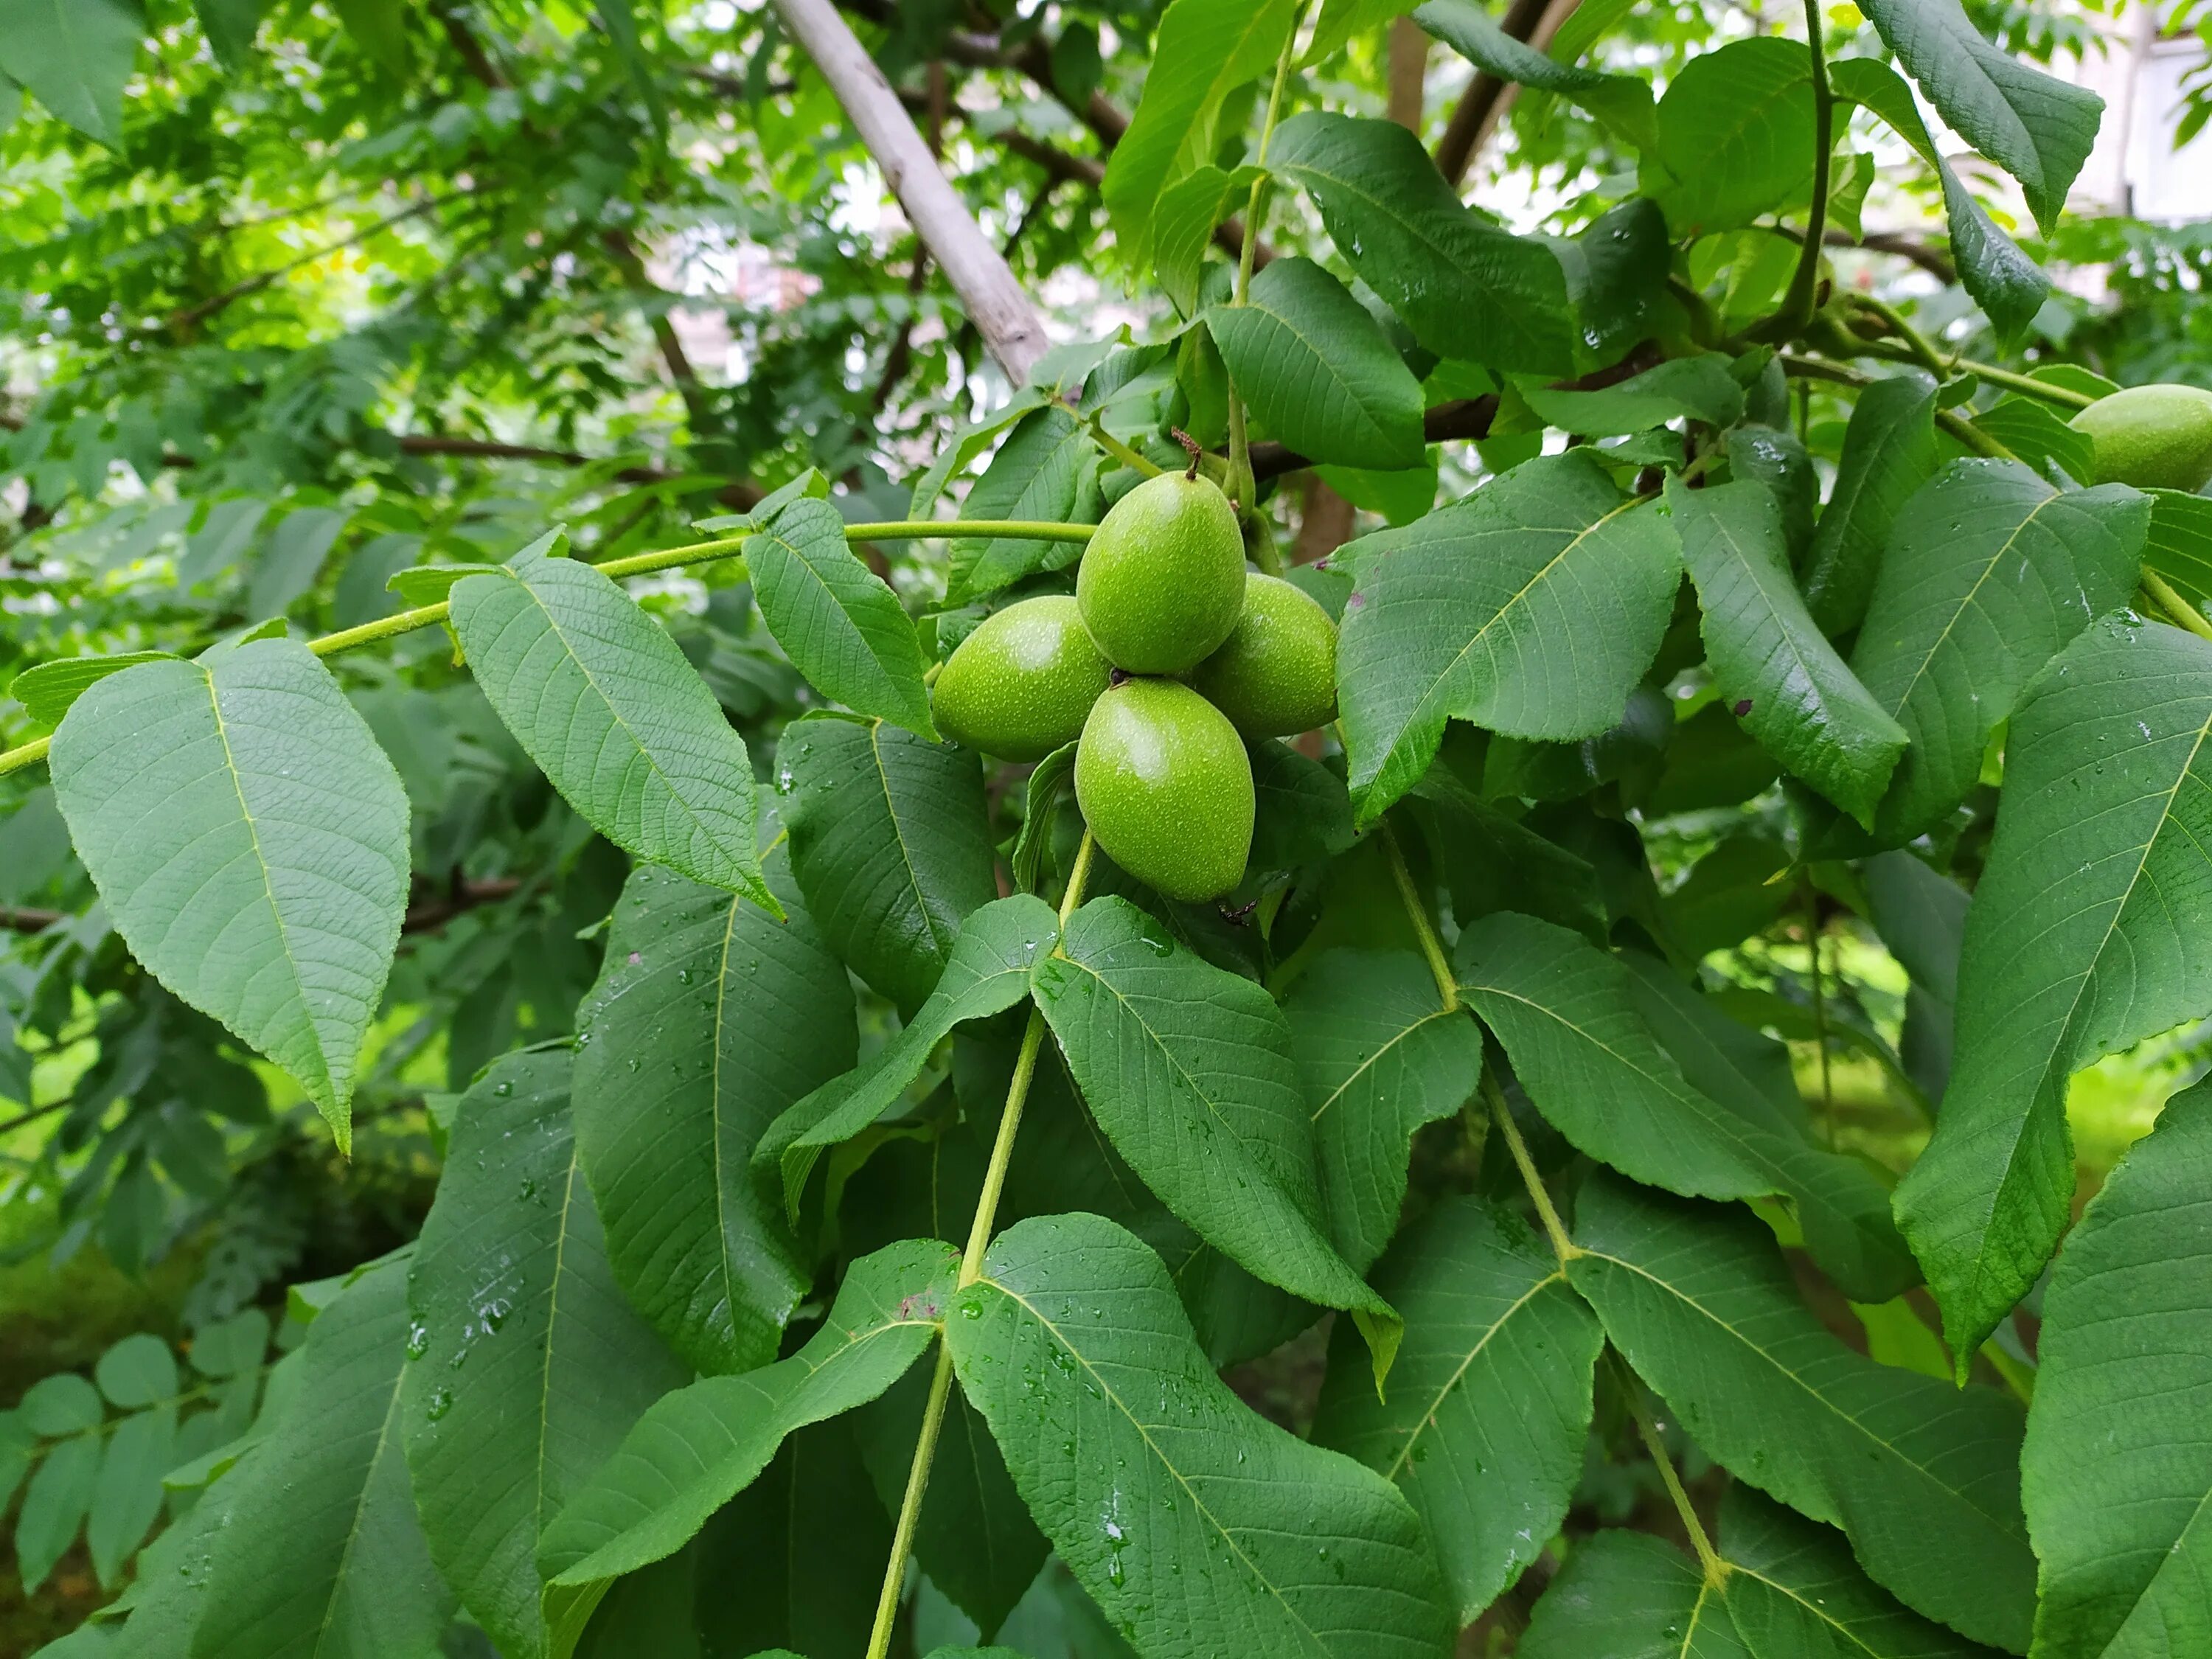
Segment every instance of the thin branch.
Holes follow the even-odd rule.
[[[1467,88],[1433,153],[1437,168],[1455,188],[1462,183],[1477,154],[1485,146],[1501,113],[1510,83],[1485,70],[1478,70]],[[1549,0],[1513,0],[1499,26],[1514,40],[1530,44],[1545,19]]]
[[[924,246],[927,246],[988,346],[1011,380],[1022,385],[1049,343],[1041,315],[1002,255],[988,240],[942,171],[899,97],[829,0],[775,0],[778,15],[826,77]]]
[[[196,305],[173,313],[167,321],[171,331],[187,337],[194,328],[237,301],[270,287],[291,273],[341,251],[357,245],[379,234],[465,197],[466,191],[454,191],[410,205],[337,241],[304,253],[286,263],[242,281]]]

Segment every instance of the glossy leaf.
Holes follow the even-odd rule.
[[[1172,944],[1162,925],[1123,899],[1091,900],[1070,920],[1060,950],[1036,971],[1036,999],[1100,1127],[1144,1182],[1185,1223],[1255,1275],[1314,1303],[1353,1310],[1373,1336],[1379,1365],[1387,1366],[1395,1316],[1328,1239],[1316,1170],[1313,1128],[1300,1089],[1284,1016],[1262,988]]]
[[[1564,275],[1556,255],[1541,241],[1514,235],[1467,209],[1413,134],[1395,123],[1316,111],[1293,115],[1274,134],[1268,155],[1269,169],[1309,191],[1333,240],[1363,281],[1386,301],[1422,343],[1443,356],[1536,374],[1565,374],[1572,370],[1575,334]]]
[[[1284,1004],[1292,1054],[1312,1123],[1328,1232],[1350,1266],[1364,1272],[1395,1234],[1404,1200],[1413,1138],[1422,1125],[1451,1115],[1474,1097],[1484,1050],[1479,1029],[1462,1009],[1443,1010],[1433,977],[1424,962],[1413,953],[1340,951],[1324,952],[1301,975]]]
[[[2018,1501],[2021,1411],[2009,1397],[1881,1365],[1845,1346],[1803,1305],[1765,1227],[1751,1217],[1647,1192],[1603,1176],[1585,1186],[1577,1202],[1571,1279],[1596,1309],[1611,1339],[1709,1454],[1736,1475],[1812,1518],[1840,1527],[1869,1576],[1914,1610],[1975,1639],[2017,1652],[2026,1647],[2036,1574]]]
[[[54,737],[51,761],[57,799],[118,931],[157,980],[291,1073],[330,1122],[342,1150],[350,1146],[350,1108],[359,1048],[380,1001],[405,907],[410,869],[408,803],[397,774],[328,672],[302,645],[274,640],[251,642],[198,662],[150,662],[103,679],[79,696]]]
[[[1014,428],[963,501],[963,515],[975,518],[1063,522],[1096,520],[1103,510],[1096,489],[1099,450],[1088,428],[1067,407],[1054,404],[1030,413]],[[1076,562],[1083,550],[1079,544],[1007,538],[956,539],[949,546],[948,597],[958,602],[994,593],[1036,572],[1061,568]]]
[[[544,556],[543,541],[517,555],[501,574],[468,577],[451,591],[452,622],[476,679],[509,731],[578,813],[612,842],[641,860],[665,865],[696,880],[744,894],[774,913],[777,903],[761,878],[756,846],[753,776],[744,742],[668,634],[601,572],[573,559]]]
[[[1879,812],[1877,833],[1894,845],[1928,828],[1958,803],[1978,777],[1990,738],[2043,663],[2096,617],[2125,601],[2136,580],[2148,518],[2148,501],[2123,485],[2063,493],[2016,463],[1969,459],[1954,462],[1905,503],[1878,575],[1850,665],[1878,704],[1895,717],[1912,740]]]
[[[2068,1241],[2044,1299],[2036,1391],[2023,1457],[2023,1496],[2043,1569],[2034,1652],[2175,1659],[2212,1645],[2212,1313],[2203,1288],[2212,1277],[2212,1088],[2202,1084],[2168,1102],[2149,1136],[2130,1149]]]
[[[1378,1398],[1340,1334],[1321,1398],[1312,1438],[1385,1474],[1407,1494],[1432,1537],[1462,1623],[1471,1622],[1524,1568],[1558,1530],[1581,1474],[1593,1406],[1592,1372],[1603,1340],[1595,1317],[1568,1283],[1548,1247],[1470,1198],[1448,1200],[1417,1222],[1377,1269],[1377,1287],[1402,1313],[1407,1330],[1385,1397]]]
[[[865,1405],[890,1386],[928,1348],[951,1287],[957,1260],[949,1245],[908,1240],[854,1263],[823,1326],[794,1355],[742,1376],[706,1378],[657,1401],[555,1519],[541,1546],[540,1564],[548,1581],[545,1607],[555,1659],[563,1659],[611,1580],[674,1554],[731,1497],[751,1483],[794,1430]]]
[[[744,541],[744,554],[755,597],[770,633],[806,679],[828,699],[934,738],[921,646],[914,624],[892,590],[863,562],[847,541],[842,517],[830,503],[802,496],[773,514]]]
[[[811,714],[787,727],[778,747],[777,765],[793,871],[816,924],[845,962],[878,990],[907,1009],[918,1008],[939,980],[965,915],[997,896],[981,761],[973,751],[931,743],[894,726]]]
[[[453,1598],[436,1571],[416,1514],[401,1445],[399,1379],[409,1326],[404,1262],[387,1261],[364,1270],[314,1321],[308,1332],[301,1398],[313,1407],[288,1413],[240,1477],[231,1521],[216,1544],[204,1606],[191,1643],[192,1659],[252,1659],[301,1654],[420,1653],[434,1648],[453,1612]]]
[[[1400,530],[1380,532],[1340,556],[1358,573],[1339,641],[1340,696],[1354,804],[1360,822],[1371,823],[1419,779],[1435,754],[1449,719],[1459,718],[1510,736],[1559,740],[1593,737],[1613,726],[1661,642],[1679,580],[1680,553],[1672,527],[1652,506],[1627,501],[1588,454],[1574,453],[1525,463],[1473,496]]]
[[[745,1370],[775,1358],[783,1326],[812,1282],[808,1263],[786,1226],[776,1192],[757,1178],[750,1162],[763,1132],[794,1102],[851,1065],[858,1048],[849,981],[793,893],[781,924],[734,896],[646,866],[633,871],[615,913],[603,975],[579,1009],[574,1111],[577,1149],[605,1229],[607,1251],[617,1279],[653,1328],[695,1367],[708,1372]],[[791,892],[781,855],[770,855],[770,878]]]
[[[1810,196],[1815,155],[1811,60],[1803,43],[1762,35],[1729,42],[1692,58],[1673,79],[1657,108],[1657,141],[1645,187],[1658,199],[1676,235],[1721,231],[1751,223],[1770,211],[1802,203]]]
[[[2075,1070],[2199,1013],[2212,988],[2207,921],[2212,915],[2212,646],[2175,629],[2118,619],[2098,623],[2054,663],[2010,726],[2005,807],[1968,918],[1960,971],[1955,1061],[1934,1138],[1897,1193],[1898,1213],[1940,1301],[1954,1352],[1969,1355],[2039,1275],[2069,1215],[2075,1175],[2064,1103]]]
[[[140,5],[133,0],[0,0],[0,73],[30,92],[53,114],[79,131],[117,150],[121,145],[124,86],[133,71],[147,23]]]
[[[1681,539],[1684,560],[1701,599],[1703,634],[1716,686],[1747,728],[1786,768],[1863,823],[1868,823],[1908,741],[1905,732],[1861,685],[1810,616],[1790,571],[1780,507],[1771,490],[1749,480],[1693,490],[1670,478],[1665,498]]]
[[[1077,1578],[1142,1652],[1165,1659],[1206,1659],[1224,1653],[1440,1659],[1450,1650],[1450,1622],[1428,1542],[1407,1503],[1382,1477],[1341,1456],[1304,1443],[1254,1413],[1220,1382],[1198,1346],[1165,1268],[1140,1240],[1103,1218],[1079,1215],[1029,1219],[1002,1234],[987,1255],[981,1279],[954,1294],[945,1328],[962,1388],[988,1423],[1029,1509]]]
[[[1883,378],[1862,391],[1851,411],[1833,489],[1818,524],[1802,582],[1806,607],[1818,626],[1832,637],[1850,633],[1862,623],[1883,555],[1905,502],[1933,477],[1940,462],[1934,422],[1937,390],[1929,377],[1914,371]]]
[[[536,1552],[543,1528],[649,1404],[690,1376],[624,1298],[607,1259],[605,1239],[578,1161],[569,1117],[570,1055],[558,1050],[512,1054],[495,1065],[462,1097],[451,1133],[445,1176],[423,1227],[410,1274],[407,1359],[399,1386],[400,1425],[416,1505],[432,1559],[464,1606],[511,1659],[544,1652]]]

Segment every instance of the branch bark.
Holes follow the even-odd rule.
[[[1433,156],[1440,171],[1455,187],[1462,183],[1473,163],[1496,130],[1517,88],[1481,70],[1474,77],[1438,143]],[[1580,0],[1514,0],[1501,24],[1505,33],[1541,52]]]
[[[1042,318],[1003,256],[992,246],[938,165],[900,99],[829,0],[775,0],[776,9],[787,28],[823,73],[916,231],[960,299],[992,355],[1015,385],[1024,384],[1048,343]]]

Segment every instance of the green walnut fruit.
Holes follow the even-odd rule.
[[[1131,678],[1098,697],[1085,724],[1076,757],[1075,780],[1079,805],[1098,844],[1124,871],[1166,896],[1191,902],[1214,898],[1232,890],[1243,878],[1250,847],[1255,817],[1255,788],[1249,756],[1236,730],[1220,713],[1190,688],[1170,680]]]
[[[1206,478],[1170,472],[1140,483],[1109,511],[1088,544],[1079,570],[1077,594],[1085,623],[1109,661],[1133,674],[1175,675],[1188,672],[1222,644],[1235,626],[1242,608],[1246,577],[1243,542],[1234,510],[1219,489]]]
[[[939,676],[933,690],[933,717],[940,733],[966,745],[1013,762],[1037,760],[1079,737],[1093,704],[1108,686],[1112,671],[1084,626],[1075,599],[1056,595],[1022,601],[991,615],[957,647]]]
[[[2154,384],[2126,388],[2100,399],[2075,416],[2071,426],[2092,438],[2096,481],[2196,493],[2212,479],[2212,392],[2179,384]]]
[[[1322,605],[1292,582],[1262,574],[1248,575],[1243,612],[1227,640],[1192,673],[1188,683],[1244,733],[1254,738],[1285,736],[1309,731],[1333,720],[1336,711],[1334,671],[1337,629]]]

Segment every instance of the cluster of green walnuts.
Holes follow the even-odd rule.
[[[1074,741],[1076,799],[1098,846],[1127,872],[1171,898],[1194,902],[1222,896],[1242,881],[1252,840],[1255,790],[1245,742],[1304,732],[1335,718],[1335,627],[1324,608],[1292,582],[1249,572],[1236,511],[1220,489],[1194,471],[1155,477],[1133,488],[1107,513],[1082,556],[1075,595],[1030,598],[993,614],[956,648],[934,684],[934,718],[941,733],[1006,761],[1036,761]]]

